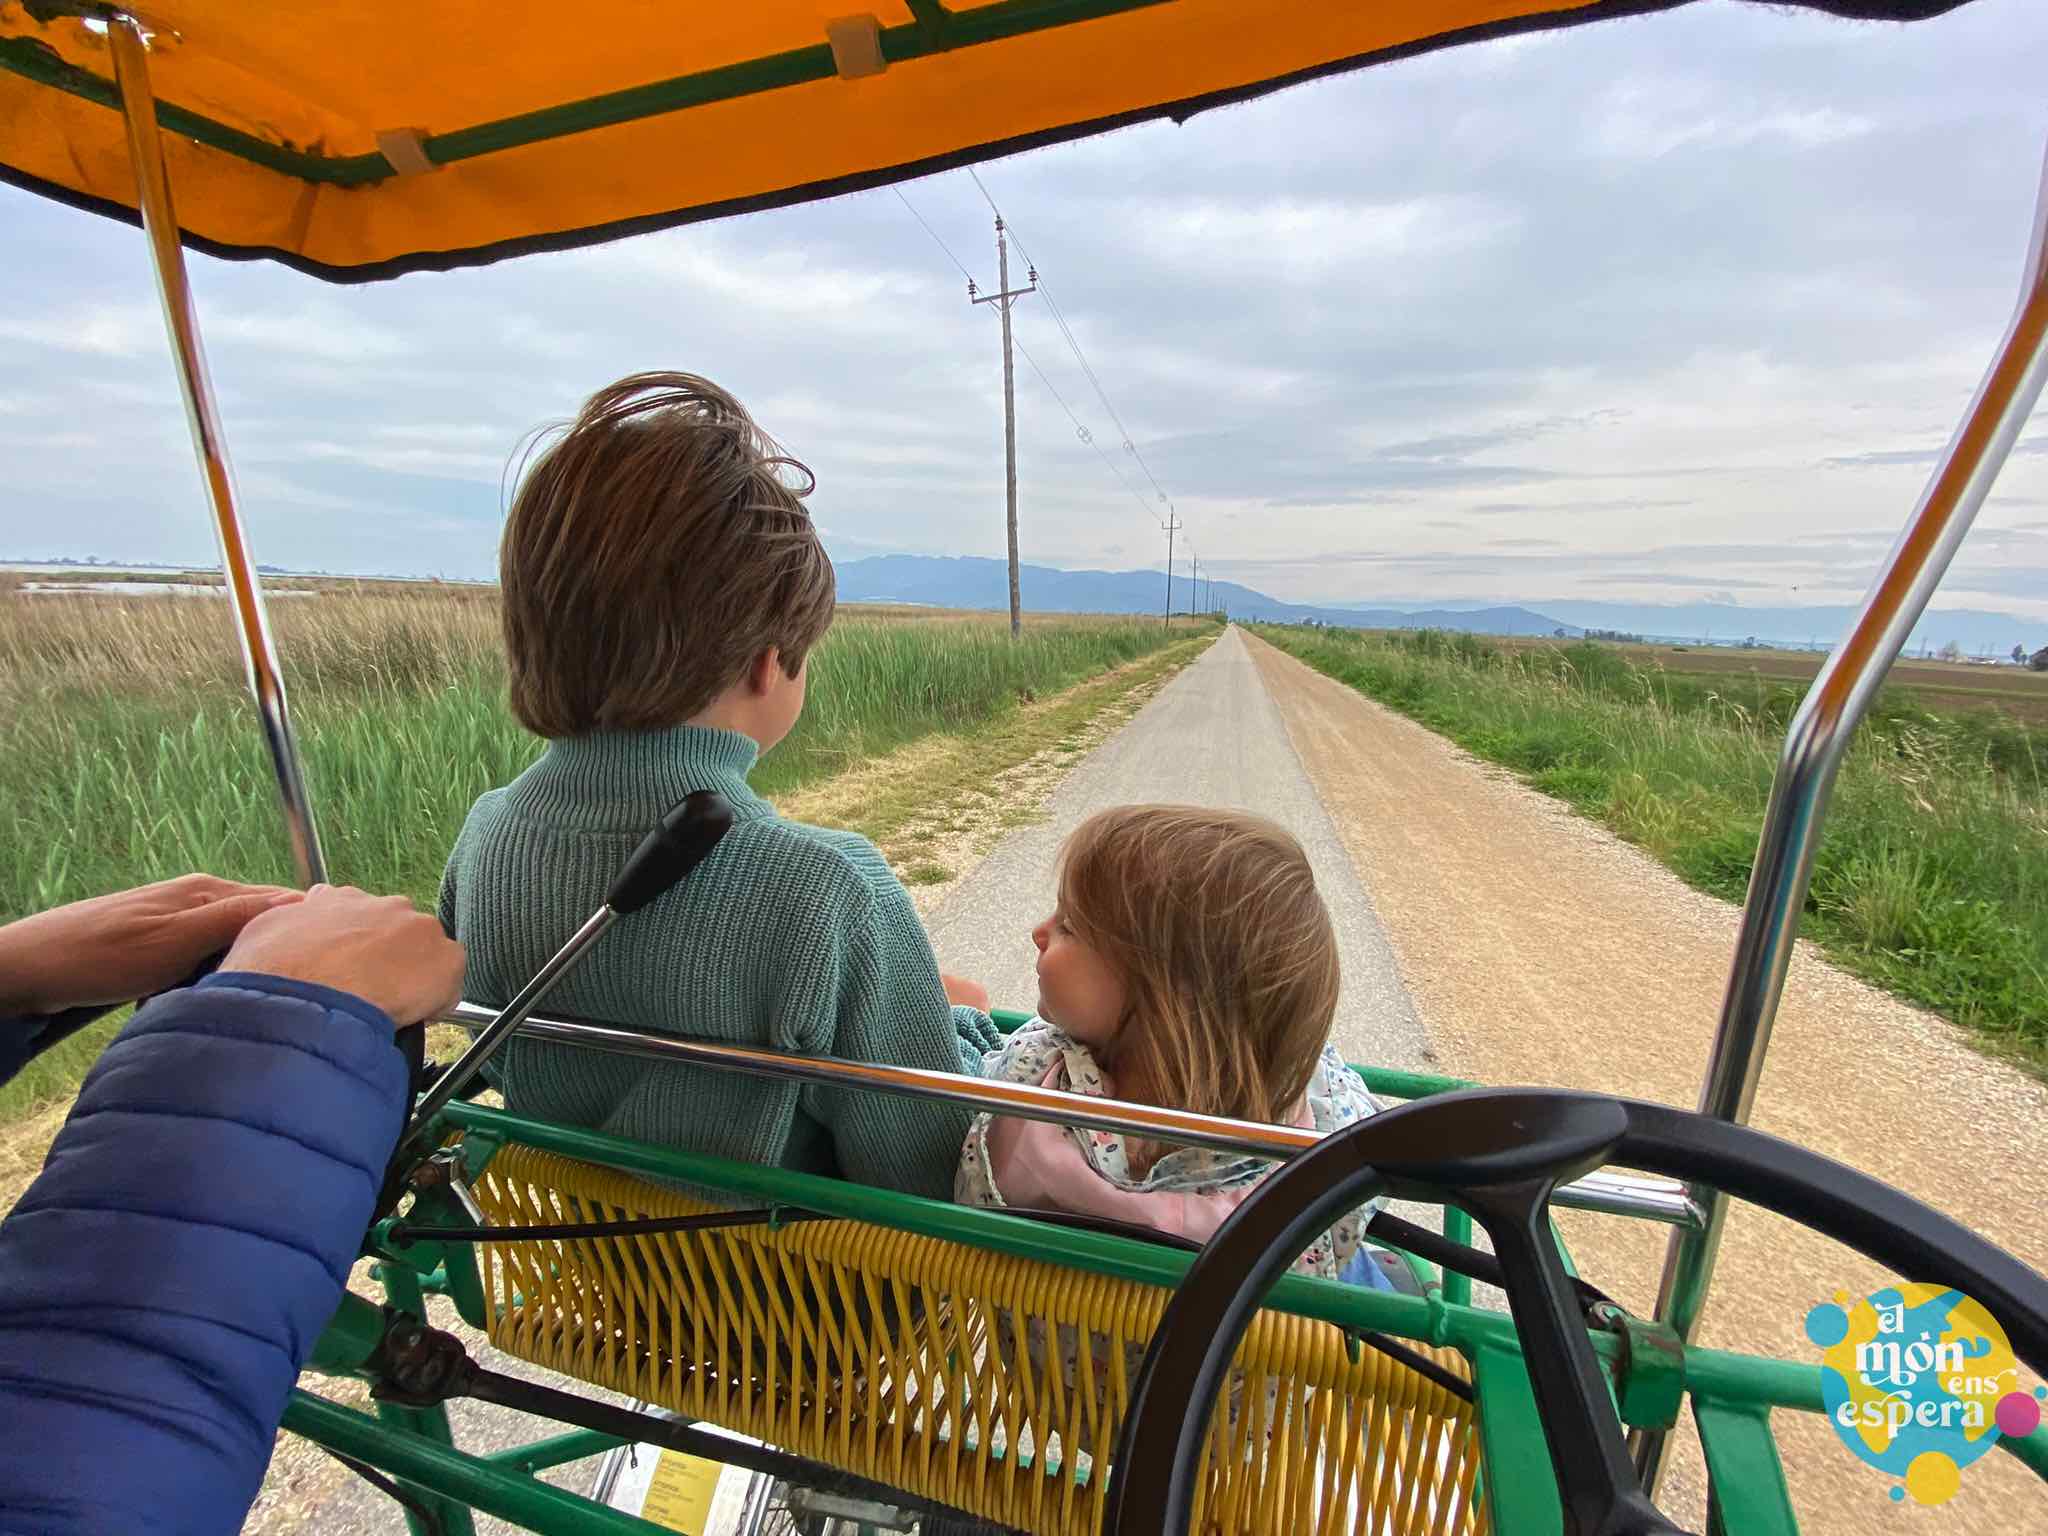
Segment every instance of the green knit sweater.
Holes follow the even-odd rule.
[[[646,831],[688,791],[714,789],[733,804],[733,829],[683,884],[609,930],[548,998],[541,1011],[690,1036],[950,1072],[979,1073],[982,1054],[1001,1043],[986,1015],[947,1002],[928,940],[907,894],[879,852],[861,836],[788,822],[747,786],[757,744],[738,733],[690,726],[651,733],[604,733],[556,742],[509,786],[483,795],[470,813],[444,873],[441,920],[467,948],[466,998],[502,1006],[603,900],[610,882]],[[505,1046],[496,1076],[512,1111],[637,1139],[947,1198],[970,1114],[955,1106],[641,1061],[516,1038]]]

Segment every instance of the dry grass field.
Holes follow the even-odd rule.
[[[1894,665],[1887,686],[1910,691],[1921,707],[1933,711],[1999,709],[2036,724],[2048,724],[2048,673],[2027,671],[2021,667],[1905,657]],[[1766,683],[1802,684],[1812,679],[1825,657],[1820,653],[1769,649],[1621,643],[1611,647],[1634,665],[1675,675],[1708,679],[1759,679]],[[1544,637],[1502,637],[1493,642],[1510,651],[1560,650],[1573,642]]]
[[[0,803],[7,807],[11,835],[0,842],[0,922],[73,899],[198,868],[238,879],[284,881],[290,876],[270,774],[248,702],[226,605],[213,596],[152,593],[151,587],[203,584],[193,574],[72,568],[62,573],[16,572],[0,589]],[[336,879],[432,901],[446,853],[476,796],[518,774],[542,747],[507,710],[495,588],[472,585],[276,577],[272,618],[329,866]],[[753,786],[771,798],[818,784],[925,740],[966,740],[981,749],[980,770],[998,771],[991,745],[999,738],[1013,756],[1035,750],[1028,731],[1010,731],[1020,712],[1111,673],[1134,687],[1131,670],[1197,639],[1196,627],[1092,616],[1028,615],[1021,643],[1012,643],[1005,614],[847,606],[811,658],[809,700],[796,730],[754,770]],[[69,1054],[61,1046],[0,1093],[0,1120],[67,1091],[98,1037],[79,1037]],[[78,586],[119,580],[123,591],[52,592],[21,587],[55,580]]]

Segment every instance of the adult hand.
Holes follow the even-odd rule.
[[[447,937],[436,917],[417,911],[406,897],[375,897],[357,888],[319,885],[307,892],[302,901],[267,912],[244,927],[220,969],[265,974],[319,984],[360,997],[382,1009],[401,1028],[439,1015],[459,999],[466,965],[464,948]]]
[[[72,1008],[129,1001],[179,985],[208,957],[227,947],[247,923],[268,910],[301,900],[301,893],[278,887],[244,885],[204,874],[193,874],[52,909],[0,928],[0,1013],[49,1014]]]

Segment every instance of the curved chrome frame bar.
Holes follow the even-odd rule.
[[[2017,311],[1976,397],[1841,645],[1828,658],[1791,725],[1766,813],[1700,1110],[1740,1124],[1749,1117],[1793,947],[1830,792],[1849,740],[1940,581],[2048,380],[2048,173],[2044,175]],[[299,877],[310,885],[326,876],[254,562],[240,522],[226,450],[200,344],[148,77],[146,41],[135,18],[115,12],[108,26],[143,218],[198,458],[211,505],[250,685],[272,759]],[[1297,1131],[979,1080],[681,1040],[553,1020],[529,1019],[519,1031],[528,1036],[657,1059],[946,1099],[1017,1115],[1133,1132],[1160,1139],[1275,1157],[1290,1156],[1313,1138]],[[1673,1223],[1657,1314],[1688,1341],[1705,1305],[1727,1204],[1713,1189],[1598,1174],[1559,1191],[1556,1203]],[[1654,1496],[1667,1440],[1663,1431],[1638,1434],[1634,1454],[1646,1490]],[[463,1003],[452,1020],[475,1025],[493,1015]]]
[[[138,201],[196,453],[213,515],[249,687],[255,701],[278,785],[296,872],[302,886],[326,879],[324,859],[289,717],[284,682],[273,645],[261,587],[239,515],[231,467],[204,356],[165,165],[142,28],[133,17],[117,13],[106,23],[138,190]]]
[[[957,1103],[979,1111],[1137,1135],[1170,1143],[1282,1160],[1316,1145],[1323,1138],[1300,1128],[1226,1118],[1021,1084],[888,1065],[806,1055],[560,1019],[527,1016],[514,1031],[520,1037],[657,1062]],[[1570,1208],[1637,1217],[1696,1231],[1705,1215],[1677,1181],[1601,1171],[1559,1189],[1553,1203]],[[462,1001],[442,1021],[479,1031],[499,1018],[499,1011]]]
[[[1927,605],[2048,381],[2048,165],[2044,170],[2016,313],[1979,389],[1843,642],[1827,660],[1789,727],[1761,835],[1699,1112],[1743,1125],[1748,1121],[1791,957],[1831,790],[1850,739]],[[1688,1343],[1702,1315],[1728,1205],[1718,1191],[1698,1185],[1693,1191],[1708,1212],[1704,1230],[1674,1235],[1668,1249],[1656,1314]],[[1633,1451],[1646,1490],[1654,1497],[1667,1441],[1662,1431],[1639,1432]]]

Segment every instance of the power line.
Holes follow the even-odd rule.
[[[971,165],[967,167],[968,173],[993,213],[1000,217],[1000,210],[975,170]]]
[[[971,285],[975,280],[972,275],[932,227],[908,200],[899,187],[891,186],[900,201]]]
[[[1138,449],[1130,433],[1109,399],[1099,377],[1088,362],[1059,305],[1041,275],[1040,293],[1069,347],[1117,430],[1125,448],[1136,460],[1162,501],[1170,500]],[[969,167],[969,174],[994,213],[1001,215],[991,195],[973,168]],[[1028,264],[1036,265],[1020,235],[1011,223],[1011,237]]]
[[[1093,449],[1124,490],[1140,505],[1147,517],[1165,529],[1151,502],[1126,478],[1116,459],[1105,451],[1095,433],[1081,419],[1019,337],[1013,343],[1074,427],[1078,438]],[[1134,455],[1162,501],[1167,501],[1171,513],[1171,503],[1135,447],[1085,359],[1062,316],[1058,323],[1069,345],[1122,436],[1126,448]],[[930,224],[909,201],[899,187],[892,187],[901,203],[973,288],[977,281]],[[1005,222],[1005,230],[1033,270],[1041,295],[1045,287],[1014,229]],[[969,167],[969,175],[998,220],[1004,218],[977,174]]]
[[[1117,429],[1124,447],[1136,461],[1162,500],[1168,499],[1166,493],[1142,456],[1131,435],[1110,401],[1096,372],[1088,362],[1061,309],[1050,292],[1041,285],[1046,304],[1075,358]],[[1017,243],[1020,252],[1030,261],[1028,252],[1020,239]]]
[[[1141,492],[1129,483],[1115,459],[1106,453],[1093,432],[1081,420],[1050,380],[1020,339],[1015,345],[1075,427],[1077,437],[1093,449],[1125,489],[1152,520],[1157,521],[1156,514]]]
[[[1121,485],[1139,504],[1150,518],[1157,521],[1151,505],[1135,487],[1131,486],[1114,459],[1102,449],[1094,433],[1079,417],[1020,339],[1013,339],[1016,350],[1023,355],[1044,386],[1072,423],[1079,439],[1093,448]],[[943,240],[902,193],[900,188],[894,188],[900,201],[972,286],[976,281]]]
[[[1021,634],[1020,562],[1017,517],[1017,472],[1012,311],[1015,301],[1037,290],[1037,274],[1032,270],[1028,288],[1010,289],[1005,223],[999,215],[994,219],[998,256],[998,292],[977,297],[975,282],[969,278],[968,293],[971,305],[994,304],[1000,312],[1003,353],[1008,567],[1011,632],[1013,640]]]

